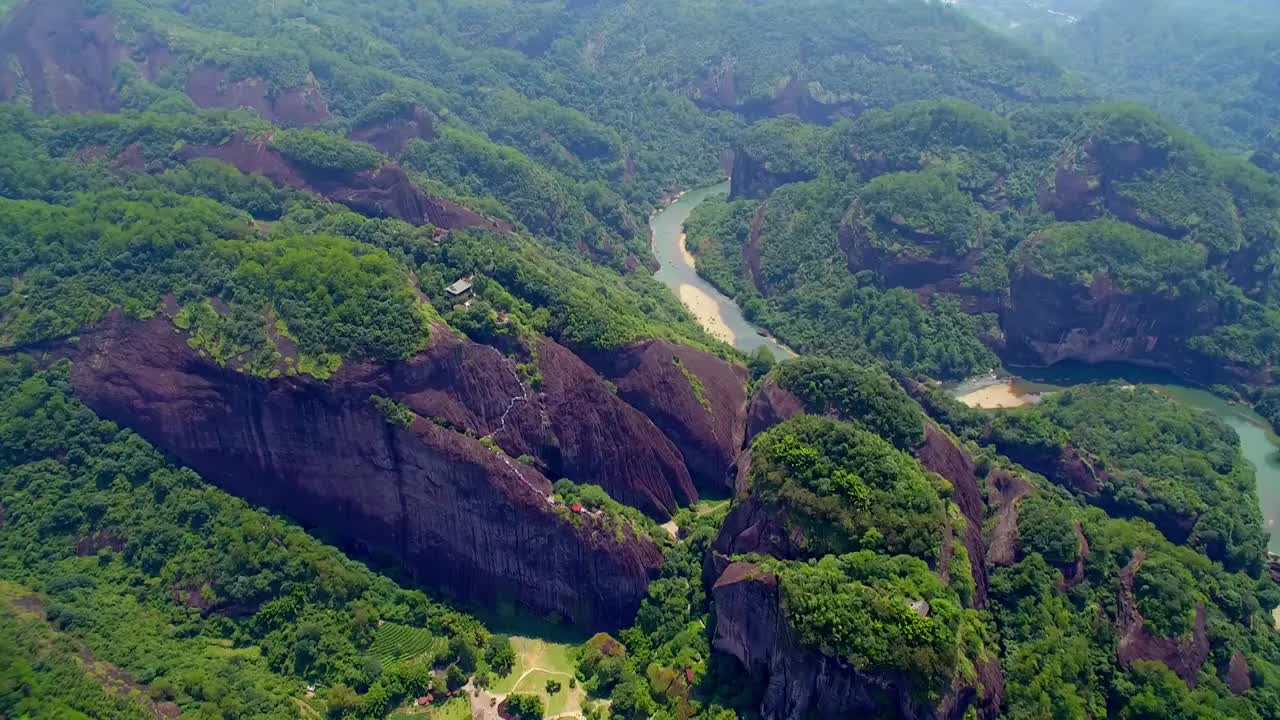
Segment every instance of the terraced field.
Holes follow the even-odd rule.
[[[445,650],[448,642],[443,638],[437,638],[425,629],[393,623],[384,623],[377,629],[374,641],[368,653],[386,665],[398,661],[429,654],[437,655]]]

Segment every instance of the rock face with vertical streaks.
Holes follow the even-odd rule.
[[[511,601],[540,614],[555,613],[587,627],[611,628],[629,622],[662,558],[653,541],[630,530],[620,533],[590,515],[576,517],[551,499],[551,482],[542,472],[485,446],[476,439],[420,416],[408,427],[393,426],[369,401],[375,393],[424,408],[433,381],[413,368],[414,360],[396,364],[347,364],[325,383],[298,377],[260,379],[219,367],[195,353],[165,317],[143,322],[112,319],[83,339],[72,375],[78,394],[100,415],[131,428],[229,492],[288,515],[374,557],[391,560],[420,582],[467,600],[488,603]],[[437,332],[428,351],[494,353]],[[501,394],[514,390],[517,381],[504,382],[506,359],[474,371],[495,373],[488,383]],[[489,408],[481,407],[477,415],[489,418]],[[645,419],[632,409],[637,424]]]
[[[646,415],[680,450],[694,480],[699,486],[720,489],[731,487],[736,457],[744,442],[747,374],[744,367],[730,363],[711,354],[675,344],[666,340],[649,340],[621,350],[596,355],[592,360],[594,367],[617,385],[618,396]]]

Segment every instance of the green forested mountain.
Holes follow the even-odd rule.
[[[824,130],[779,120],[756,125],[745,137],[735,201],[700,208],[690,227],[707,276],[741,300],[781,336],[805,350],[857,357],[869,351],[928,376],[963,377],[995,364],[978,340],[1007,356],[1036,361],[1074,354],[1154,362],[1201,382],[1246,385],[1259,380],[1275,362],[1272,338],[1276,337],[1273,257],[1277,244],[1280,181],[1241,159],[1213,151],[1175,126],[1138,106],[1028,109],[1004,118],[959,102],[903,105]],[[1158,334],[1133,325],[1173,307],[1196,309]],[[1144,347],[1103,347],[1115,337],[1149,334],[1152,340]],[[1109,307],[1131,307],[1140,317],[1114,322],[1102,320]],[[1059,328],[1083,327],[1083,348],[1066,343]],[[747,198],[776,184],[776,177],[789,181],[762,201]],[[882,303],[895,303],[904,310],[882,310]]]
[[[1280,603],[1252,470],[1229,427],[1151,390],[1114,384],[1078,388],[1009,414],[969,410],[936,386],[1010,362],[1117,361],[1159,366],[1280,415],[1271,376],[1280,354],[1280,199],[1267,8],[1234,1],[1205,23],[1183,3],[987,2],[968,8],[918,0],[654,0],[278,0],[0,0],[0,369],[0,718],[565,718],[633,720],[800,720],[807,717],[1160,719],[1280,717],[1280,637],[1269,612]],[[803,357],[779,364],[716,341],[659,281],[646,216],[676,193],[729,175],[732,194],[698,206],[685,227],[698,271]],[[574,645],[503,636],[511,625]],[[1161,109],[1091,103],[1098,98],[1144,99]]]
[[[1086,82],[1095,96],[1116,100],[1138,101],[1153,107],[1212,144],[1236,151],[1249,151],[1272,130],[1280,107],[1280,42],[1280,9],[1273,3],[1257,0],[1206,1],[1198,0],[1109,0],[1068,3],[1001,2],[997,0],[971,0],[959,4],[983,19],[1045,53]]]

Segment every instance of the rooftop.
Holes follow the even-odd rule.
[[[473,286],[473,281],[471,277],[465,277],[459,279],[450,285],[446,287],[446,291],[449,295],[456,296],[461,295],[471,290]]]

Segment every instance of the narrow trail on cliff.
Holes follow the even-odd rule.
[[[514,409],[518,402],[529,402],[529,392],[515,368],[506,364],[512,361],[495,348],[490,347],[499,357],[502,364],[506,367],[521,390],[522,394],[511,398],[506,408],[500,418],[499,427],[490,436],[495,438],[506,429],[507,418]]]
[[[488,436],[496,441],[497,436],[506,430],[507,418],[519,402],[530,402],[529,390],[519,376],[515,368],[506,364],[512,361],[495,348],[490,347],[499,357],[501,363],[506,367],[521,390],[521,394],[511,398],[500,418],[499,427]],[[548,504],[554,506],[556,503],[553,496],[543,491],[523,476],[518,467],[511,460],[506,453],[499,448],[497,454],[502,461],[516,476],[519,480],[536,493],[544,498]]]

